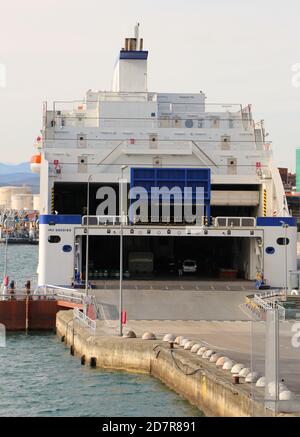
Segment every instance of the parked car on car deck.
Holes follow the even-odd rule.
[[[195,260],[187,259],[185,260],[184,260],[182,268],[183,268],[183,273],[195,273],[197,270],[197,264]]]

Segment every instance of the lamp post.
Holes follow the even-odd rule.
[[[85,279],[85,290],[86,298],[88,295],[88,281],[89,277],[88,273],[89,265],[89,220],[90,202],[89,200],[90,194],[90,182],[92,178],[92,177],[91,173],[88,178],[87,185],[87,212],[86,232],[86,260]]]
[[[287,253],[287,230],[289,226],[288,224],[283,221],[280,221],[284,230],[284,238],[285,256],[285,298],[287,297],[288,283],[288,278]]]
[[[122,284],[123,278],[123,221],[124,217],[123,202],[123,171],[129,166],[125,165],[124,164],[121,168],[121,178],[119,186],[120,200],[120,212],[119,216],[120,220],[120,252],[119,281],[119,334],[122,338],[123,333],[122,318],[123,296]]]
[[[7,257],[8,241],[8,228],[7,230],[8,217],[3,223],[6,229],[6,233],[5,246],[5,251],[4,268],[4,279],[7,275]]]
[[[9,218],[9,217],[5,219],[3,223],[3,230],[5,227],[6,232],[5,233],[5,240],[4,259],[4,263],[3,282],[3,296],[5,296],[6,292],[6,285],[5,281],[8,280],[7,277],[7,267],[8,261],[7,257],[8,251],[8,226],[13,226],[13,222],[11,218]],[[5,297],[2,298],[5,299]]]

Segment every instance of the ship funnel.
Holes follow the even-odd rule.
[[[137,23],[134,28],[134,37],[132,38],[125,38],[125,43],[123,51],[142,51],[143,49],[143,39],[139,37],[139,28],[140,24],[138,23]]]
[[[147,65],[148,51],[143,50],[143,40],[140,36],[140,25],[138,22],[134,28],[134,37],[125,38],[124,48],[120,50],[118,62],[115,67],[113,79],[112,91],[117,92],[147,92]]]

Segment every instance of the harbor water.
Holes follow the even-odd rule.
[[[6,347],[0,347],[0,416],[92,416],[103,417],[116,416],[120,417],[137,416],[165,416],[169,417],[182,416],[200,416],[201,412],[155,379],[149,376],[128,374],[121,372],[114,372],[82,366],[77,358],[70,355],[69,350],[53,333],[32,333],[28,335],[24,333],[7,333]],[[14,279],[20,288],[28,278],[36,283],[37,246],[15,246],[9,246],[8,253],[8,272],[10,279]],[[0,245],[0,271],[3,272],[4,253],[4,245]]]

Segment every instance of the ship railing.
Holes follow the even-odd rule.
[[[216,129],[220,128],[229,130],[233,129],[252,128],[251,122],[242,120],[241,118],[224,116],[220,115],[216,116],[208,114],[206,115],[189,117],[184,114],[180,117],[174,115],[167,117],[154,118],[148,117],[112,117],[102,117],[87,115],[83,112],[76,112],[72,113],[64,112],[58,115],[48,112],[45,125],[48,131],[50,128],[58,133],[64,129],[81,127],[98,128],[112,128],[116,127],[121,128],[158,128],[162,129],[166,128],[181,129],[191,128],[202,129]]]
[[[128,137],[126,133],[122,133],[118,136],[109,133],[104,137],[95,139],[95,135],[88,137],[85,133],[77,138],[77,131],[69,130],[65,136],[62,131],[52,130],[46,131],[45,142],[45,149],[57,148],[66,150],[76,148],[80,149],[85,148],[93,148],[102,150],[108,147],[118,147],[118,152],[125,154],[134,155],[143,153],[143,149],[147,151],[151,148],[155,154],[160,150],[172,154],[180,155],[185,154],[191,154],[193,147],[192,141],[184,135],[175,136],[176,132],[174,132],[174,138],[171,139],[145,133],[145,138],[136,138],[136,134],[132,134]],[[218,174],[228,174],[229,168],[232,175],[246,175],[260,177],[261,174],[269,178],[270,172],[267,164],[261,163],[259,170],[254,163],[239,165],[222,165],[218,162],[219,169]],[[208,129],[203,137],[193,140],[206,153],[224,151],[221,139],[207,139],[207,135],[210,133]],[[240,140],[232,141],[229,150],[249,152],[255,148],[256,141],[250,140]],[[56,165],[50,162],[50,169]],[[147,125],[143,128],[147,131]],[[103,166],[109,165],[104,162]],[[203,166],[208,166],[204,162]],[[201,153],[202,158],[204,153]],[[135,125],[131,130],[136,127]]]
[[[115,215],[117,216],[107,215],[92,215],[86,216],[86,215],[82,217],[82,225],[85,226],[98,226],[109,225],[118,226],[121,224],[121,220],[123,225],[127,225],[128,223],[128,217],[124,215],[125,216]]]
[[[264,300],[267,301],[276,297],[279,297],[284,296],[284,290],[278,288],[278,289],[267,290],[261,293],[255,293],[254,297],[255,296],[259,297]]]
[[[0,296],[0,300],[9,300],[20,301],[28,299],[31,300],[42,300],[40,299],[47,300],[56,300],[55,296],[52,294],[53,293],[40,295],[41,294],[36,294],[33,292],[27,293],[22,290],[15,289],[13,293],[9,290],[5,292],[4,293],[3,288],[1,288]]]
[[[256,226],[256,219],[253,217],[225,217],[219,216],[215,218],[215,226],[218,227],[230,228],[231,227],[247,227],[247,228]]]
[[[260,310],[266,311],[275,309],[279,311],[278,312],[280,320],[285,320],[286,312],[285,308],[275,300],[270,300],[270,297],[273,297],[278,296],[278,291],[277,294],[273,294],[273,296],[268,295],[268,297],[264,294],[255,294],[252,300],[257,306]]]
[[[286,314],[286,309],[281,305],[277,302],[274,304],[276,305],[275,308],[277,308],[279,315],[279,319],[281,320],[285,320]]]
[[[81,303],[84,301],[85,295],[84,293],[68,288],[59,286],[51,285],[46,285],[40,286],[34,291],[34,295],[38,296],[47,297],[52,297],[55,299],[59,298],[65,300],[67,300],[73,302]]]
[[[96,319],[100,319],[101,317],[101,308],[97,301],[97,300],[94,295],[91,295],[90,297],[92,306],[93,306],[95,313],[95,317]]]
[[[199,99],[187,102],[185,101],[160,100],[159,96],[155,94],[151,96],[148,94],[141,92],[121,93],[109,91],[105,93],[101,92],[101,100],[96,96],[91,99],[83,99],[64,101],[66,100],[53,101],[52,107],[47,105],[44,101],[44,116],[47,112],[54,113],[57,117],[65,113],[85,113],[87,109],[89,112],[96,111],[99,119],[99,111],[101,117],[101,104],[104,97],[104,101],[117,102],[146,102],[148,101],[157,102],[161,105],[168,105],[171,110],[169,116],[171,116],[179,118],[181,114],[185,115],[192,110],[186,110],[186,106],[193,107],[193,117],[199,114],[208,115],[212,117],[216,117],[220,114],[227,114],[228,116],[241,118],[245,121],[252,121],[251,113],[249,111],[248,107],[244,108],[240,103],[226,102],[206,102],[204,96],[199,96]],[[176,112],[172,110],[173,104],[176,108]],[[152,113],[150,118],[153,118]]]
[[[77,308],[76,308],[73,310],[74,318],[75,319],[79,320],[82,324],[94,331],[95,333],[97,325],[95,320],[90,319],[89,317]]]
[[[275,289],[273,290],[269,290],[264,293],[261,294],[261,297],[265,299],[267,299],[275,297],[279,297],[283,295],[283,290],[279,289]]]
[[[255,294],[253,300],[257,306],[261,309],[265,310],[266,311],[272,309],[272,305],[270,305],[270,303],[262,298],[260,294]]]

